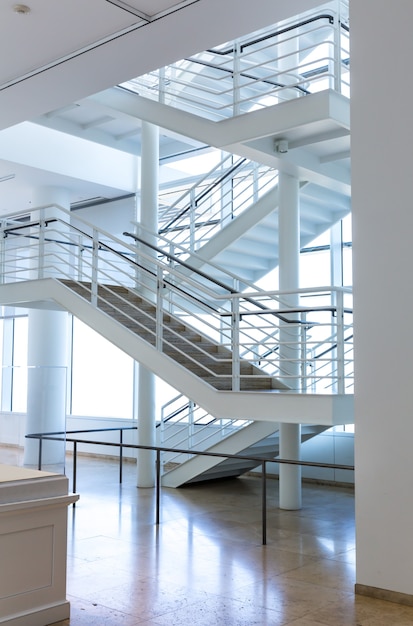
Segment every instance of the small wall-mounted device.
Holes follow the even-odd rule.
[[[288,140],[284,139],[275,139],[274,141],[274,145],[275,151],[281,154],[284,154],[288,152]]]

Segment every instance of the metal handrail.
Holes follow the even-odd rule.
[[[327,341],[326,348],[337,341],[336,334],[344,329],[340,318],[344,311],[344,305],[327,304],[341,301],[346,289],[332,287],[298,290],[293,293],[327,295],[327,302],[324,306],[288,307],[288,292],[266,291],[251,288],[241,292],[138,236],[128,233],[143,246],[138,248],[116,238],[79,218],[70,216],[74,223],[60,217],[51,216],[46,219],[34,220],[19,225],[6,223],[3,230],[7,238],[0,240],[2,247],[0,258],[3,266],[2,282],[15,282],[36,278],[50,277],[73,280],[86,289],[85,294],[95,308],[106,303],[123,315],[139,330],[148,330],[152,344],[163,352],[168,345],[201,367],[207,376],[231,379],[235,390],[241,378],[240,363],[245,359],[260,369],[265,376],[283,376],[276,360],[267,358],[264,370],[259,364],[263,361],[260,345],[266,344],[267,348],[279,343],[280,322],[291,327],[316,328],[317,316],[327,315],[321,309],[342,311],[332,318],[320,317],[316,339],[307,337],[304,344],[313,346]],[[219,355],[207,353],[201,345],[200,351],[204,353],[212,367],[187,354],[185,348],[165,337],[163,318],[158,315],[156,328],[148,312],[139,310],[144,317],[137,318],[138,307],[130,303],[127,295],[116,293],[118,305],[112,300],[116,285],[125,286],[167,315],[173,313],[177,320],[191,316],[190,328],[206,338],[216,336],[217,330],[221,333],[218,343],[229,352],[221,351]],[[296,350],[304,346],[302,338],[286,339]],[[229,363],[233,372],[214,371],[215,365]],[[328,381],[334,374],[316,376],[312,370],[310,379]],[[32,244],[21,246],[15,239],[19,236]],[[8,237],[14,235],[10,248],[12,255],[8,256]],[[314,313],[311,320],[300,319],[310,311]],[[242,373],[245,380],[259,372]],[[125,311],[122,303],[135,308]],[[304,363],[306,358],[303,352],[299,362]],[[58,207],[54,207],[65,215],[69,213]],[[202,324],[203,330],[198,330],[197,323]],[[180,334],[172,329],[175,338]],[[335,291],[337,298],[330,296]]]
[[[234,163],[232,154],[227,154],[220,163],[182,194],[168,207],[159,211],[159,234],[165,236],[170,245],[183,245],[192,251],[199,248],[210,239],[215,231],[220,230],[231,220],[235,218],[252,206],[267,192],[271,191],[274,187],[278,177],[277,171],[268,166],[261,165],[244,158],[238,160]],[[216,192],[218,187],[226,181],[232,182],[228,188],[222,188],[218,198]]]
[[[150,446],[138,444],[132,444],[98,441],[75,438],[60,437],[57,435],[65,435],[64,431],[53,433],[39,433],[27,434],[26,438],[39,439],[39,451],[38,470],[42,469],[42,449],[41,442],[45,440],[70,442],[74,444],[74,460],[77,455],[77,444],[105,445],[120,448],[120,466],[122,462],[122,452],[123,448],[152,451],[156,452],[156,478],[155,482],[156,498],[156,509],[155,524],[160,525],[160,501],[161,479],[161,467],[160,456],[161,452],[172,452],[219,458],[223,460],[232,459],[257,461],[257,467],[261,464],[262,472],[261,480],[262,486],[261,508],[262,512],[262,546],[267,544],[267,500],[266,496],[267,470],[267,462],[299,466],[354,471],[354,465],[323,463],[273,457],[265,458],[245,455],[220,453],[196,450],[190,450],[175,448],[169,448],[161,446]],[[74,493],[76,490],[76,474],[74,473],[72,487]],[[111,428],[110,430],[126,430],[129,428]],[[78,431],[68,431],[72,434]],[[78,465],[74,462],[74,468]],[[88,432],[84,430],[78,432]],[[122,471],[119,476],[122,477]]]
[[[245,163],[246,159],[242,158],[235,164],[211,183],[209,184],[207,188],[194,197],[194,201],[196,204],[210,193],[214,189],[234,173],[239,170],[241,166]],[[173,224],[185,215],[188,214],[191,209],[191,205],[189,205],[183,209],[172,219],[165,225],[162,226],[159,231],[161,234],[169,231]],[[203,178],[210,178],[210,173]],[[199,180],[195,185],[199,187]],[[179,204],[179,198],[178,200],[175,204]],[[218,170],[218,166],[213,170]],[[185,197],[188,194],[184,194]]]
[[[136,78],[120,85],[122,89],[138,92],[140,96],[158,100],[165,104],[179,107],[214,120],[250,112],[255,107],[263,108],[277,103],[281,100],[307,96],[322,89],[333,89],[340,93],[348,94],[350,83],[347,77],[349,73],[349,28],[342,16],[343,7],[347,14],[348,0],[331,0],[322,7],[290,20],[279,27],[274,26],[241,38],[225,48],[212,48],[159,70]],[[290,42],[303,36],[302,45],[298,45],[298,56],[294,45],[292,53],[278,48],[280,42]],[[320,80],[327,80],[328,87],[321,84]],[[199,66],[206,68],[200,71]]]

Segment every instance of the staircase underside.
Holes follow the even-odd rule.
[[[302,394],[274,389],[241,391],[218,390],[180,364],[113,318],[102,310],[96,308],[89,302],[56,279],[47,278],[39,280],[28,281],[0,286],[0,305],[66,310],[77,317],[138,362],[143,364],[155,374],[186,396],[192,399],[206,411],[217,418],[246,419],[274,422],[318,424],[328,426],[338,424],[353,423],[353,395],[318,395]]]
[[[189,255],[186,262],[196,269],[201,269],[204,263],[212,261],[214,265],[208,267],[209,275],[219,280],[221,275],[217,267],[223,267],[226,271],[254,284],[279,265],[278,249],[279,245],[278,213],[279,203],[278,185],[264,195],[259,200],[230,222],[198,249],[196,255]],[[310,183],[303,183],[300,190],[300,250],[350,212],[350,201],[345,195],[327,190]]]
[[[113,88],[90,97],[89,102],[98,105],[101,111],[118,111],[127,116],[144,120],[194,140],[292,174],[301,180],[308,181],[350,197],[350,170],[348,165],[350,142],[350,108],[349,99],[331,90],[324,91],[216,122],[118,88]],[[281,138],[288,141],[289,149],[287,154],[279,154],[274,147],[274,141]]]
[[[218,443],[208,448],[208,452],[230,454],[256,458],[256,460],[230,458],[223,460],[218,457],[196,456],[186,461],[164,474],[162,481],[163,486],[176,488],[185,484],[238,476],[251,471],[258,467],[263,460],[275,460],[279,453],[279,424],[255,421],[244,428],[227,437]],[[324,431],[327,427],[311,425],[303,425],[301,432],[301,439],[302,443]]]

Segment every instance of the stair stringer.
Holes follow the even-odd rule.
[[[214,259],[233,242],[239,239],[254,226],[276,210],[278,209],[278,185],[265,194],[256,202],[225,226],[197,251],[197,256],[188,255],[187,263],[198,270],[204,263]]]
[[[276,390],[260,391],[218,391],[131,331],[54,278],[41,279],[0,285],[0,305],[34,307],[66,310],[81,320],[138,362],[142,363],[150,370],[185,396],[189,397],[210,414],[218,418],[257,420],[271,422],[319,424],[329,426],[354,422],[354,398],[351,394],[341,395],[301,394]]]
[[[242,474],[253,470],[259,466],[260,460],[256,461],[236,459],[225,459],[217,457],[202,456],[193,457],[165,474],[162,478],[163,486],[176,488],[184,484],[207,481],[219,478],[236,477]],[[263,459],[273,459],[276,464],[279,453],[279,423],[272,424],[257,421],[252,423],[209,448],[209,452],[217,453],[224,452],[228,454],[238,454]],[[311,425],[303,425],[301,433],[301,443],[305,442],[326,430],[327,426]]]
[[[242,451],[244,451],[254,443],[261,441],[279,430],[279,422],[273,423],[259,421],[255,421],[242,429],[238,430],[210,448],[209,447],[208,452],[218,453],[222,452],[226,454],[238,454]],[[162,481],[163,486],[176,488],[186,483],[197,480],[201,480],[200,476],[205,475],[204,481],[208,479],[208,472],[225,461],[225,458],[197,455],[164,474]],[[248,460],[246,469],[231,473],[232,476],[237,475],[243,471],[247,471],[258,465],[258,462],[251,467],[251,462]],[[232,460],[237,464],[239,460]],[[255,456],[252,452],[250,456]],[[242,461],[238,463],[242,465]]]

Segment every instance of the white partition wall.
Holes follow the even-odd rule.
[[[413,263],[413,219],[412,200],[413,132],[411,62],[413,55],[413,3],[409,1],[379,2],[373,0],[351,2],[352,140],[352,160],[355,340],[356,505],[357,549],[357,592],[413,604],[413,500],[412,495],[413,473],[413,405],[412,382],[413,326],[411,322],[413,307],[412,273]]]

